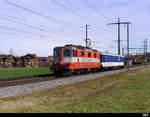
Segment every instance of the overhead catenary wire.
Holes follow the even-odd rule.
[[[45,15],[44,15],[40,13],[27,8],[23,7],[20,5],[14,3],[7,0],[0,0],[8,4],[16,7],[31,13],[35,15],[37,15],[41,17],[54,22],[58,24],[62,25],[66,27],[71,28],[70,26],[75,26],[79,28],[81,28],[81,26],[79,25],[70,23],[56,19],[52,17]]]
[[[55,40],[51,37],[49,36],[36,33],[31,32],[18,29],[4,26],[0,25],[0,28],[3,29],[9,30],[21,33],[24,33],[25,34],[34,36],[39,37],[42,39],[50,39],[54,41],[61,42],[67,42],[65,41],[64,41],[59,38],[56,38],[60,40],[57,41],[55,38]],[[70,41],[66,40],[69,42],[72,42]]]
[[[97,7],[96,8],[101,8],[101,10],[99,12],[101,12],[104,11],[104,9],[106,6],[101,0],[92,0],[91,2],[94,2]],[[109,16],[108,15],[104,15],[112,20],[116,20],[116,16],[114,17],[114,12],[112,17],[112,13],[111,14],[109,14]],[[107,11],[109,8],[107,8]],[[101,7],[103,7],[102,9]],[[110,12],[110,10],[108,12]],[[100,6],[102,6],[100,7]],[[97,2],[96,1],[97,1]],[[100,4],[99,3],[100,3]],[[98,10],[99,10],[99,9]],[[105,10],[106,10],[106,9]]]
[[[70,0],[66,1],[67,0],[63,0],[63,2],[69,5],[69,7],[70,5],[72,9],[73,8],[77,10],[78,10],[79,13],[83,13],[80,15],[82,15],[91,19],[95,21],[96,20],[97,21],[101,20],[99,21],[103,20],[101,19],[96,15],[92,13],[93,14],[88,14],[91,12],[87,12],[89,11],[83,9],[83,7],[82,2],[79,1],[81,0],[78,1],[76,0],[77,2],[75,3],[78,3],[78,4],[78,6],[75,5],[70,3]],[[81,3],[79,3],[78,2],[79,2]],[[81,5],[82,5],[82,6],[81,7]]]
[[[78,14],[73,10],[68,7],[65,6],[65,5],[58,2],[54,0],[51,0],[51,1],[59,6],[60,6],[69,11],[75,15],[80,17],[81,19],[85,20],[84,16],[83,18],[82,15]]]
[[[38,26],[38,27],[35,26],[34,28],[41,28],[39,29],[37,30],[42,31],[44,32],[46,30],[43,30],[43,29]],[[110,33],[107,29],[103,28],[102,27],[103,31],[104,29],[105,31]],[[33,26],[32,26],[28,24],[27,23],[28,27],[32,27],[33,28]],[[97,24],[95,24],[96,28],[99,28]],[[43,38],[44,35],[41,35],[39,36]],[[101,33],[99,33],[99,36],[101,36]],[[7,0],[1,0],[4,1],[9,1]],[[94,23],[95,23],[94,19],[92,22],[94,21]],[[75,14],[77,13],[75,12],[74,12]],[[77,16],[82,16],[80,15],[79,15]],[[23,6],[23,8],[24,8],[24,7]],[[33,14],[34,14],[34,13],[33,12]],[[12,21],[12,20],[11,19],[11,21]],[[71,26],[71,25],[70,24],[70,26]],[[72,26],[73,26],[73,25],[72,24]]]
[[[17,5],[13,3],[8,1],[9,0],[1,0],[6,2],[7,2],[7,3],[20,8],[27,11],[37,15],[40,15],[41,17],[41,14],[35,12],[31,10]],[[110,33],[110,32],[103,28],[103,27],[99,27],[105,30]],[[44,15],[42,15],[42,16],[43,16]],[[46,18],[47,18],[47,17],[46,16]]]
[[[107,11],[111,13],[109,16],[111,18],[115,20],[116,18],[117,17],[119,16],[116,16],[114,12],[112,13],[110,12],[111,11],[109,7],[107,7],[107,5],[103,2],[105,1],[99,0],[95,0],[95,2],[95,3],[99,8],[99,6],[103,6],[103,10],[102,8],[101,11],[105,11],[104,10],[104,8],[107,8],[105,10],[109,10],[109,11]],[[119,17],[122,18],[120,15]],[[93,1],[94,1],[94,0],[91,0]],[[113,14],[113,16],[111,15]],[[96,1],[97,1],[97,2],[96,3]],[[115,15],[115,18],[114,16]]]
[[[0,31],[1,36],[2,38],[2,35],[9,37],[13,38],[11,37],[17,37],[19,41],[20,37],[22,39],[29,39],[29,40],[33,39],[34,40],[38,40],[39,39],[40,41],[41,38],[35,35],[36,36],[32,35],[28,36],[20,35],[20,32],[18,36],[18,34],[5,32]],[[55,40],[57,41],[49,40],[45,39],[44,41],[50,42],[54,42],[52,43],[56,42],[57,44],[63,43],[61,44],[66,44],[66,41],[59,41]],[[79,44],[79,42],[69,41],[68,42],[68,43],[73,44],[74,43]],[[43,38],[42,41],[43,42]],[[58,42],[59,42],[60,43],[58,43]],[[31,38],[31,39],[30,39],[30,38]]]
[[[36,24],[37,26],[36,27],[30,24],[26,24],[27,22],[26,23],[19,22],[15,20],[13,20],[9,18],[5,18],[5,17],[1,16],[1,14],[0,14],[0,19],[6,20],[18,24],[40,31],[40,32],[44,32],[44,33],[51,33],[53,30],[50,30],[49,29],[48,30],[43,28],[41,28],[41,26],[38,25],[38,24]],[[7,15],[4,15],[4,16],[10,17],[10,16]],[[17,18],[11,17],[11,18],[17,19]],[[57,33],[59,33],[60,36],[60,32],[57,31]],[[52,35],[56,35],[52,33]],[[19,21],[20,19],[18,19]],[[24,21],[23,19],[22,21]],[[68,31],[67,33],[69,33]],[[37,27],[37,26],[39,26]]]
[[[90,20],[83,16],[85,15],[81,14],[80,14],[76,12],[70,8],[65,5],[61,3],[56,1],[57,0],[51,0],[52,2],[61,7],[62,7],[68,11],[72,13],[84,21],[88,21]]]
[[[44,29],[38,27],[32,26],[34,25],[27,24],[20,22],[7,18],[0,16],[0,19],[6,20],[11,22],[19,24],[32,28],[40,31],[44,31]]]
[[[31,38],[35,40],[40,39],[41,39],[41,38],[35,35],[26,36],[22,35],[20,35],[13,33],[4,32],[0,31],[0,33],[4,35],[4,36],[15,37],[27,39]],[[59,41],[55,40],[57,41],[49,40],[44,40],[45,41],[55,42],[58,43],[58,42],[61,43],[65,43],[66,45],[66,41]],[[68,41],[68,43],[73,43],[73,41]],[[80,43],[78,42],[74,42],[78,44]],[[43,38],[42,40],[43,42]],[[36,37],[36,38],[35,39],[35,37]]]
[[[38,36],[39,37],[44,38],[44,35],[38,34],[31,32],[18,29],[13,28],[0,25],[0,28],[9,30],[22,33],[27,34],[34,36]]]
[[[107,16],[103,14],[103,13],[99,11],[93,3],[88,0],[82,0],[83,4],[84,3],[92,9],[94,10],[99,14],[105,18],[110,21],[110,20],[113,21],[115,20],[113,20]]]
[[[83,21],[87,21],[99,28],[104,30],[109,33],[113,33],[109,31],[103,27],[99,25],[94,23],[92,19],[92,22],[91,20],[87,18],[82,16],[83,15],[78,14],[73,10],[67,7],[63,4],[59,2],[58,2],[55,0],[50,0],[53,2],[59,6],[60,6],[69,11],[70,12],[71,12],[75,15],[82,19]]]
[[[12,16],[2,13],[0,13],[0,16],[4,16],[9,18],[14,19],[18,21],[26,22],[26,23],[34,25],[40,27],[44,28],[48,29],[47,28],[52,30],[49,31],[54,31],[55,30],[56,31],[63,32],[65,31],[54,28],[41,24],[30,21],[26,19],[16,17]]]
[[[98,8],[99,6],[103,6],[106,5],[99,0],[92,0],[96,6],[97,4]]]

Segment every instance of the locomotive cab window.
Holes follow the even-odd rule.
[[[56,57],[60,57],[61,51],[61,49],[59,48],[55,48],[54,51],[54,56]]]
[[[89,52],[88,55],[88,57],[91,57],[91,52]]]
[[[63,52],[63,56],[66,57],[71,57],[71,50],[69,49],[64,49]]]
[[[83,58],[84,54],[84,51],[81,51],[81,55]]]

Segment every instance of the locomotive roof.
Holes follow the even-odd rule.
[[[87,47],[86,47],[79,45],[74,45],[70,44],[72,45],[67,45],[59,47],[55,47],[57,48],[68,47],[76,47],[77,49],[84,50],[91,50],[95,52],[99,52],[100,51],[94,49]],[[100,52],[102,55],[106,55],[115,56],[125,57],[120,55],[108,53],[104,52]]]
[[[96,50],[88,47],[86,47],[79,45],[64,45],[67,46],[68,46],[72,47],[70,46],[75,47],[78,49],[85,50],[91,50],[95,52],[100,52]]]

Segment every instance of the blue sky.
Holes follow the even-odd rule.
[[[40,56],[48,56],[53,54],[53,48],[56,46],[62,46],[68,44],[85,45],[85,25],[87,24],[91,25],[89,31],[89,38],[92,40],[93,48],[97,49],[100,51],[104,51],[106,50],[112,53],[117,53],[117,43],[115,42],[117,39],[117,26],[108,26],[107,23],[117,22],[117,18],[120,17],[121,21],[129,21],[133,23],[130,26],[130,47],[142,47],[144,39],[149,38],[150,22],[150,1],[148,0],[130,0],[55,0],[56,2],[50,0],[6,0],[18,5],[31,10],[31,11],[21,9],[13,5],[9,4],[3,0],[0,0],[0,42],[1,44],[0,49],[0,53],[8,54],[12,47],[14,55],[20,56],[29,53],[34,53]],[[121,47],[126,46],[126,29],[123,24],[121,27]],[[65,6],[67,9],[62,7],[55,3],[58,3]],[[136,51],[130,51],[134,53]]]

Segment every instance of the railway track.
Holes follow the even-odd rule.
[[[52,74],[48,74],[44,75],[40,75],[28,76],[23,77],[11,78],[1,78],[0,81],[0,87],[6,87],[10,86],[21,85],[31,83],[41,82],[45,81],[52,80],[54,79],[54,75]]]
[[[54,80],[62,78],[63,77],[56,77],[52,74],[44,74],[46,75],[42,75],[28,76],[24,77],[10,78],[4,78],[0,79],[0,87],[4,87],[13,86],[27,84],[31,83],[42,82],[47,81]],[[137,66],[132,66],[132,68],[135,68],[141,66],[143,65],[139,65]],[[113,70],[108,70],[111,71],[115,71]]]

